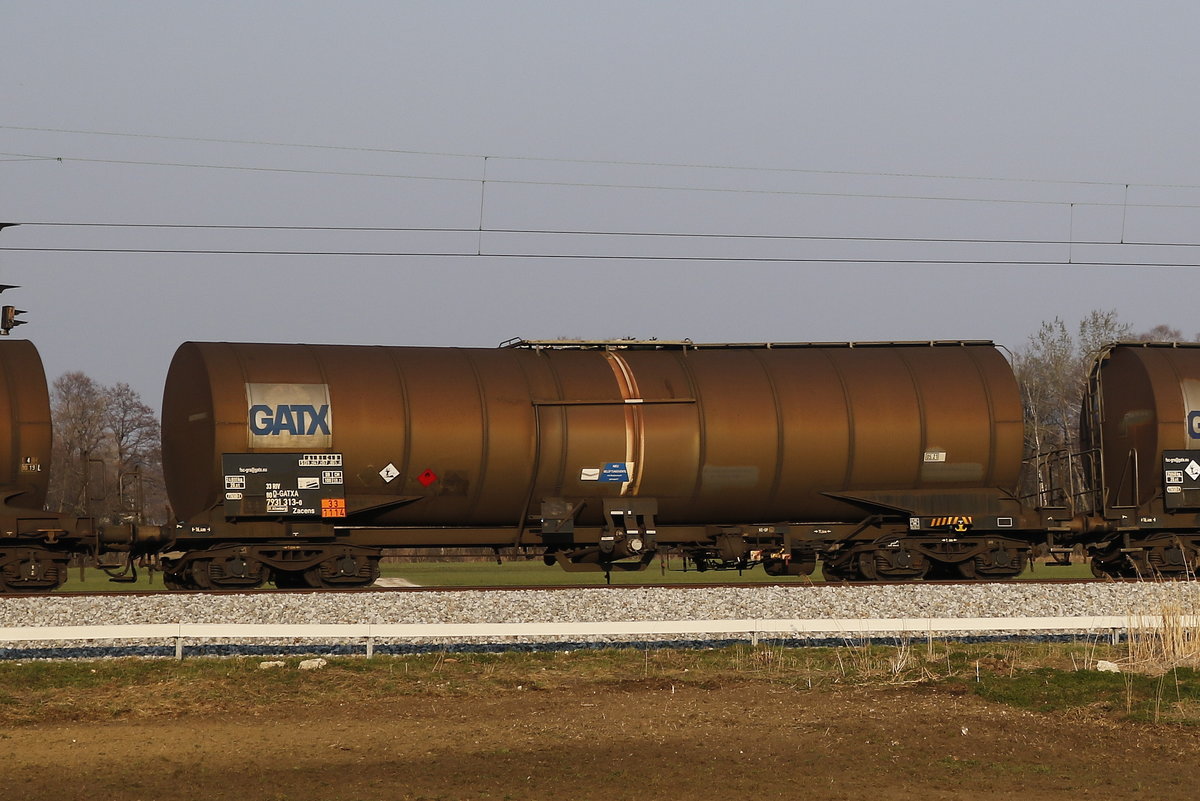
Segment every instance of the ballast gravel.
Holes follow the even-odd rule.
[[[751,619],[809,619],[1103,616],[1161,614],[1166,609],[1190,614],[1200,608],[1200,582],[1039,584],[1015,582],[973,585],[793,586],[707,588],[593,588],[542,590],[327,593],[168,594],[130,595],[117,593],[80,597],[0,598],[0,627],[184,623],[217,624],[488,623]]]
[[[590,588],[545,590],[330,593],[160,594],[144,596],[114,594],[80,597],[0,598],[0,627],[39,627],[189,623],[194,624],[513,623],[647,621],[663,620],[1055,617],[1196,614],[1200,608],[1200,582],[1042,584],[1015,582],[973,585],[781,586],[710,588]],[[49,656],[97,651],[98,643],[38,641],[0,646],[0,658],[27,658],[42,650]],[[107,642],[105,655],[148,653],[167,644],[161,640]],[[591,646],[657,639],[646,635],[578,638],[577,643]],[[289,641],[257,642],[240,653],[276,652]],[[547,637],[500,638],[510,645],[547,643]],[[426,638],[415,645],[463,648],[462,643]],[[206,646],[239,653],[236,642]],[[476,645],[498,639],[481,637],[471,641]],[[321,651],[308,642],[300,651]]]

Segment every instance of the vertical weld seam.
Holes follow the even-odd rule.
[[[639,420],[631,404],[624,405],[625,428],[625,464],[633,463],[633,474],[628,482],[622,484],[620,495],[627,495],[632,486],[636,495],[636,488],[640,481],[634,479],[640,476],[640,461],[634,461],[634,453],[639,441]],[[621,356],[611,351],[606,351],[604,355],[615,378],[623,401],[636,397],[636,385],[629,367]]]
[[[680,350],[674,355],[687,382],[688,392],[693,399],[696,417],[695,428],[697,458],[690,488],[689,502],[695,503],[700,495],[700,490],[703,484],[704,469],[707,457],[707,432],[704,402],[692,365],[689,361],[689,350]]]
[[[821,348],[819,350],[830,365],[842,391],[842,396],[845,409],[847,428],[846,452],[847,460],[842,485],[843,489],[848,489],[852,486],[851,481],[854,474],[855,460],[856,433],[853,403],[847,386],[843,369],[833,358],[831,349]]]
[[[775,414],[776,431],[775,440],[775,467],[773,480],[769,491],[767,503],[769,507],[776,507],[782,479],[785,451],[785,439],[786,429],[784,425],[783,412],[779,388],[775,380],[774,374],[765,360],[768,349],[752,351],[756,361],[763,373],[769,388]]]
[[[541,407],[534,402],[531,406],[532,413],[533,443],[532,463],[521,518],[517,523],[518,537],[522,540],[542,470],[542,450],[544,446],[541,422]],[[526,364],[531,365],[535,368],[540,367],[536,356],[531,360],[527,360],[523,355],[526,351],[519,349],[512,349],[510,356],[517,364],[525,383],[528,398],[535,398],[533,382]]]
[[[471,351],[464,349],[463,353],[469,365],[475,381],[480,408],[480,474],[474,484],[470,498],[468,515],[473,518],[480,504],[483,488],[487,482],[487,469],[490,449],[489,447],[491,435],[489,423],[491,419],[488,406],[486,388],[476,360]]]
[[[397,494],[404,494],[407,490],[412,469],[412,431],[411,408],[408,383],[405,374],[400,365],[398,358],[403,351],[396,349],[389,349],[390,361],[399,386],[399,399],[402,405],[403,443],[401,473],[400,479],[403,483],[396,488]]]
[[[915,472],[912,487],[924,486],[924,453],[926,448],[930,447],[927,426],[928,414],[922,389],[911,363],[906,357],[906,352],[901,348],[897,353],[901,363],[904,367],[913,388],[917,409],[920,434],[920,439],[918,445],[920,456],[915,466]]]
[[[998,480],[999,449],[1001,442],[999,434],[999,413],[994,396],[994,386],[989,382],[978,352],[967,346],[967,353],[974,368],[976,376],[982,387],[990,422],[989,433],[989,456],[987,473],[981,483],[986,486],[994,486]],[[1022,444],[1025,437],[1022,433]]]

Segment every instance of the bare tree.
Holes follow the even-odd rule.
[[[1063,322],[1057,318],[1050,322],[1043,322],[1037,333],[1031,335],[1026,348],[1014,353],[1014,369],[1021,389],[1026,415],[1026,451],[1030,454],[1038,453],[1062,446],[1067,436],[1070,409],[1077,391],[1073,377],[1076,354],[1075,345]]]
[[[94,515],[96,508],[93,499],[94,472],[91,459],[100,457],[105,438],[103,388],[82,372],[68,372],[54,381],[52,387],[52,416],[54,427],[53,467],[47,503],[52,510],[82,515]]]
[[[1086,383],[1087,373],[1094,358],[1104,346],[1114,342],[1131,340],[1135,337],[1131,325],[1120,322],[1116,310],[1093,310],[1080,321],[1077,345],[1079,367],[1082,372],[1082,381]]]
[[[1120,322],[1116,312],[1096,310],[1084,317],[1079,324],[1076,337],[1072,337],[1062,319],[1043,322],[1038,332],[1031,336],[1026,347],[1014,354],[1014,368],[1021,386],[1026,408],[1028,452],[1033,453],[1060,448],[1075,449],[1079,444],[1079,409],[1087,384],[1089,370],[1095,356],[1106,344],[1133,338],[1131,326]]]
[[[166,504],[162,478],[159,427],[155,414],[126,383],[106,388],[81,372],[70,372],[54,381],[51,392],[54,433],[54,458],[47,504],[51,510],[96,517],[112,522],[139,518],[148,509],[154,522],[164,521]]]
[[[1134,337],[1137,341],[1146,342],[1182,342],[1186,340],[1181,330],[1164,324],[1160,324],[1143,333],[1138,334]]]
[[[1104,346],[1112,342],[1132,339],[1132,328],[1120,322],[1115,311],[1096,310],[1083,317],[1073,338],[1061,319],[1043,322],[1037,333],[1030,337],[1026,347],[1013,355],[1014,370],[1021,388],[1026,418],[1026,457],[1035,460],[1036,469],[1026,472],[1026,491],[1039,494],[1044,503],[1055,503],[1061,500],[1047,498],[1045,494],[1050,487],[1082,487],[1082,477],[1080,463],[1069,456],[1081,451],[1080,412],[1092,361]]]
[[[137,518],[142,514],[148,501],[158,506],[162,495],[160,429],[156,414],[127,383],[119,383],[104,390],[104,420],[111,444],[113,458],[107,466],[111,485],[106,495],[109,502],[108,516],[126,519]]]

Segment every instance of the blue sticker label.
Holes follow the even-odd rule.
[[[1200,411],[1193,411],[1188,414],[1187,422],[1189,435],[1192,439],[1200,439]]]
[[[629,481],[629,471],[627,463],[618,462],[606,463],[602,469],[598,480],[602,482],[619,482],[623,483]]]

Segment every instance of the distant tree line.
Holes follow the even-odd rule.
[[[51,406],[54,435],[53,459],[47,503],[48,510],[95,517],[105,522],[132,522],[163,523],[169,517],[162,473],[160,425],[156,414],[128,384],[102,385],[81,372],[68,372],[54,381],[51,388]]]

